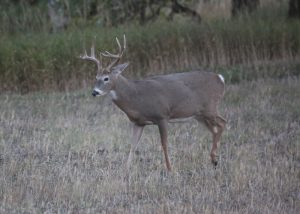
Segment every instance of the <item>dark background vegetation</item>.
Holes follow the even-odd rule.
[[[107,50],[114,51],[116,47],[114,38],[126,34],[129,47],[124,58],[132,64],[125,75],[132,76],[140,76],[189,70],[198,68],[203,69],[214,69],[226,76],[227,81],[238,81],[243,78],[251,79],[263,76],[284,76],[299,73],[300,24],[299,19],[299,0],[293,0],[247,0],[229,0],[225,1],[193,0],[131,0],[127,1],[107,0],[16,0],[12,1],[4,0],[0,5],[0,89],[6,91],[18,91],[24,93],[37,90],[67,90],[85,87],[94,79],[95,73],[93,66],[78,59],[84,48],[88,49],[95,38],[98,50]]]

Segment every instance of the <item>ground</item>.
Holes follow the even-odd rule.
[[[158,213],[281,213],[295,214],[300,212],[300,77],[288,77],[283,79],[264,79],[231,85],[227,85],[225,97],[220,106],[220,112],[228,121],[227,128],[223,135],[219,153],[219,164],[216,168],[211,165],[209,153],[212,143],[211,136],[204,126],[195,122],[169,125],[169,155],[174,168],[172,173],[167,174],[157,128],[153,126],[147,126],[134,156],[129,177],[125,176],[124,169],[130,146],[130,124],[125,115],[107,98],[93,98],[88,89],[74,92],[54,93],[39,92],[23,95],[5,93],[0,96],[0,213]]]

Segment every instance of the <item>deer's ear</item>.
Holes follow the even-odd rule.
[[[120,74],[128,67],[129,63],[127,62],[128,63],[120,64],[112,68],[112,73],[118,75]]]

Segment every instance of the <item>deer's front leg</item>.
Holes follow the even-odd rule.
[[[160,134],[161,140],[161,142],[165,158],[166,164],[168,170],[171,171],[171,165],[168,157],[167,146],[167,121],[165,120],[161,120],[160,122],[159,120],[158,126]]]
[[[145,126],[139,126],[135,124],[133,124],[132,133],[131,146],[129,155],[127,161],[126,166],[127,172],[129,172],[130,166],[131,161],[133,153],[136,149],[141,137],[144,127]]]

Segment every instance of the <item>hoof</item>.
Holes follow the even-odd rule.
[[[214,160],[212,160],[212,164],[214,165],[215,168],[218,164],[218,161]]]

